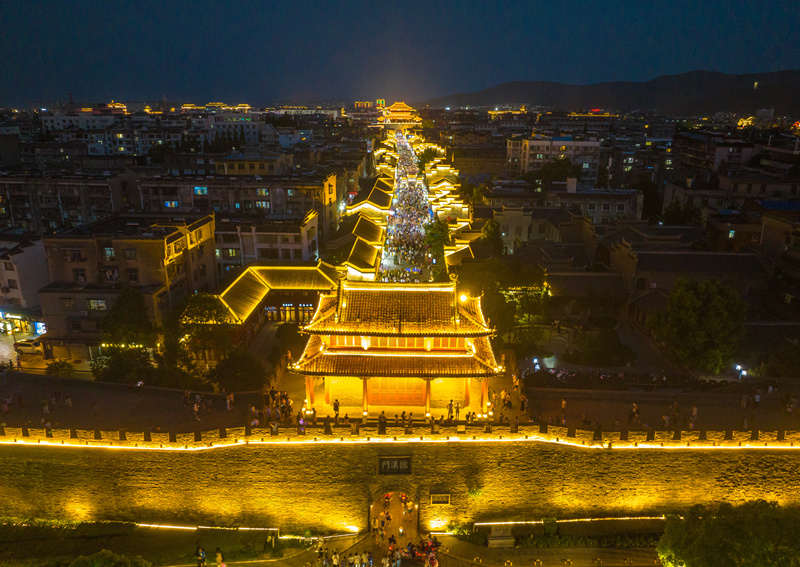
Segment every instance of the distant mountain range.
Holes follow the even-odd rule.
[[[510,103],[549,107],[566,111],[600,108],[620,111],[647,110],[683,115],[710,114],[721,111],[730,112],[753,113],[756,109],[775,108],[775,116],[800,114],[800,69],[774,72],[736,75],[707,71],[696,71],[675,75],[665,75],[646,82],[608,82],[589,85],[576,85],[539,81],[513,81],[473,93],[458,93],[425,101],[418,106],[491,106]]]

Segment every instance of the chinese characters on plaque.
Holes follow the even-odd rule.
[[[389,475],[394,474],[411,474],[411,456],[405,457],[378,457],[378,474],[385,474]]]

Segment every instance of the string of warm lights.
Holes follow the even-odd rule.
[[[145,442],[80,439],[0,438],[0,445],[16,446],[76,448],[167,451],[205,451],[241,445],[260,445],[351,444],[377,444],[453,443],[545,443],[585,449],[606,450],[633,449],[676,450],[690,451],[707,450],[799,450],[800,446],[791,441],[781,443],[729,441],[713,442],[687,441],[680,444],[667,442],[590,442],[538,435],[526,435],[520,434],[507,436],[500,434],[489,436],[485,433],[480,435],[442,435],[438,437],[421,435],[385,436],[355,436],[332,438],[325,438],[306,436],[272,438],[235,438],[231,440],[222,439],[212,442],[196,442],[196,446],[188,442]]]

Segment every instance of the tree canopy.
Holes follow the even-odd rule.
[[[430,252],[433,258],[436,262],[433,271],[435,281],[443,281],[447,279],[447,271],[445,263],[444,246],[450,244],[451,242],[448,224],[437,217],[433,222],[425,225],[426,243],[430,248]]]
[[[102,354],[90,360],[90,367],[95,379],[103,381],[125,383],[132,381],[136,382],[140,380],[150,383],[154,374],[154,370],[149,351],[142,347],[115,347],[104,347]]]
[[[497,221],[493,219],[488,219],[481,229],[482,235],[481,240],[491,246],[492,252],[494,255],[498,256],[502,254],[504,250],[504,243],[502,237],[501,227]]]
[[[220,353],[224,353],[231,347],[232,315],[217,295],[201,292],[187,297],[181,310],[180,323],[180,331],[194,350],[199,351],[215,349]]]
[[[153,346],[156,338],[156,333],[149,318],[144,297],[138,288],[131,286],[123,287],[121,292],[103,318],[101,325],[103,342],[115,345],[124,345],[134,344],[146,346]]]
[[[543,164],[540,170],[528,173],[523,176],[524,179],[540,187],[544,190],[549,190],[553,182],[564,181],[571,177],[580,179],[582,175],[582,170],[580,165],[572,163],[570,159],[566,157],[557,158]]]
[[[727,503],[715,508],[699,506],[692,507],[683,517],[667,517],[665,531],[657,546],[657,551],[661,560],[666,567],[795,567],[800,566],[800,510],[793,508],[781,508],[776,503],[760,500],[733,507]]]
[[[138,556],[130,558],[105,549],[90,556],[80,556],[68,566],[70,567],[151,567],[151,563]]]
[[[696,370],[717,374],[727,365],[731,363],[744,333],[745,305],[735,291],[728,286],[711,280],[701,280],[681,279],[676,282],[665,308],[655,313],[648,319],[647,326],[658,340],[664,343],[668,354],[677,362]]]

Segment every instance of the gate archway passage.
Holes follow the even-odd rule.
[[[412,500],[409,494],[395,490],[380,494],[370,506],[370,527],[376,552],[385,554],[388,550],[392,536],[399,546],[405,548],[409,543],[418,544],[420,539],[418,529],[419,519],[419,503]]]

